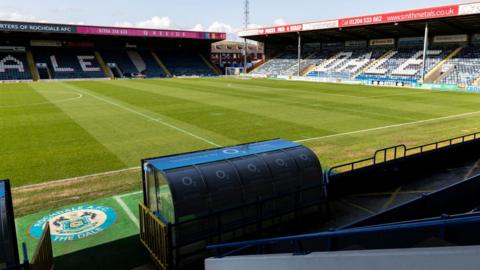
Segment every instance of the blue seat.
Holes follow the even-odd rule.
[[[32,78],[31,74],[26,57],[26,53],[0,53],[0,81],[17,80],[31,80]]]
[[[158,52],[159,57],[163,62],[169,71],[175,76],[215,76],[217,75],[203,60],[200,55],[194,52],[179,51],[177,52]]]
[[[100,52],[106,64],[114,64],[119,68],[122,73],[123,76],[127,77],[131,77],[132,74],[135,74],[140,72],[135,66],[132,61],[128,55],[126,50],[103,50]]]
[[[157,78],[166,77],[166,74],[156,61],[150,51],[145,51],[141,50],[143,51],[139,51],[139,53],[146,65],[146,69],[144,72],[146,77],[149,78]]]
[[[105,78],[106,76],[96,58],[93,50],[85,49],[41,48],[34,48],[33,53],[35,62],[46,64],[50,71],[51,71],[52,79],[84,79]]]

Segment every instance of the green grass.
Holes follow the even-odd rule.
[[[104,266],[105,262],[109,262],[109,269],[131,269],[147,262],[148,258],[144,250],[139,241],[138,228],[134,221],[138,222],[138,218],[133,221],[128,215],[126,211],[118,202],[115,198],[110,197],[79,204],[70,205],[60,208],[47,208],[40,212],[22,217],[16,219],[17,237],[20,248],[23,242],[27,244],[28,254],[31,259],[38,244],[38,240],[32,237],[29,233],[30,227],[39,220],[57,210],[61,210],[79,206],[88,206],[93,205],[113,208],[117,214],[118,220],[110,227],[100,233],[80,240],[60,242],[52,242],[56,268],[61,269],[104,269],[99,266]],[[137,193],[133,194],[126,194],[120,198],[135,217],[139,217],[138,216],[138,204],[143,198],[142,194]],[[19,254],[23,254],[22,249]]]
[[[313,148],[325,165],[330,166],[369,156],[376,149],[400,143],[414,145],[465,134],[477,131],[480,123],[480,113],[451,118],[342,135],[335,135],[351,132],[479,111],[480,95],[457,92],[440,92],[421,90],[262,80],[217,79],[163,79],[165,80],[92,81],[7,84],[0,85],[0,178],[10,178],[15,187],[138,166],[141,158],[203,149],[221,145],[228,145],[280,137],[292,140],[301,140],[317,137],[321,138],[303,142]]]

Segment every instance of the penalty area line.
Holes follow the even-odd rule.
[[[462,113],[464,114],[451,115],[443,117],[429,119],[417,121],[398,124],[379,127],[373,128],[354,131],[323,136],[311,138],[303,139],[295,141],[295,142],[299,143],[319,140],[350,135],[382,130],[394,128],[406,126],[426,123],[439,121],[465,117],[480,114],[480,111],[474,111],[476,112]]]

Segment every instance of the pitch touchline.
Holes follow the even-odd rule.
[[[23,186],[12,188],[12,191],[23,191],[32,189],[41,188],[46,186],[50,186],[58,184],[63,184],[87,178],[91,178],[95,177],[112,175],[118,173],[126,172],[140,169],[140,167],[133,167],[129,168],[123,169],[118,170],[105,172],[94,174],[76,177],[66,179],[56,180],[51,181],[42,183],[29,185],[27,186]]]
[[[475,115],[480,113],[480,111],[474,111],[476,112],[472,112],[461,114],[453,115],[442,117],[423,120],[392,125],[373,128],[343,133],[334,134],[330,135],[323,136],[311,138],[298,140],[294,142],[299,143],[318,140],[326,139],[330,138],[343,136],[356,134],[387,129],[405,126],[425,123],[438,121],[457,118],[461,118],[467,116]]]
[[[131,196],[143,193],[143,191],[137,191],[135,192],[128,193],[126,194],[119,195],[116,197],[122,198]]]
[[[148,115],[127,107],[117,103],[100,97],[84,91],[77,89],[79,88],[74,88],[75,90],[87,95],[122,109],[138,115],[171,128],[181,132],[185,134],[200,140],[216,147],[220,147],[220,145],[213,142],[205,138],[201,137],[186,130],[176,126],[163,121],[157,118],[152,117]]]
[[[122,199],[118,196],[114,196],[115,201],[120,205],[130,219],[136,226],[138,228],[140,228],[138,219],[136,217],[133,213],[128,207]]]

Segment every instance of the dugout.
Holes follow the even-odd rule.
[[[176,267],[193,254],[205,251],[206,244],[242,237],[255,232],[262,228],[270,227],[300,218],[306,209],[313,208],[317,211],[322,209],[321,205],[325,198],[324,184],[321,164],[314,152],[303,145],[280,139],[164,157],[142,160],[144,199],[144,204],[163,226],[162,233],[168,235],[162,251],[170,250],[168,263]],[[152,254],[152,247],[148,243],[145,234],[149,234],[148,222],[141,217],[141,233],[142,241]],[[156,245],[162,241],[155,237]]]

